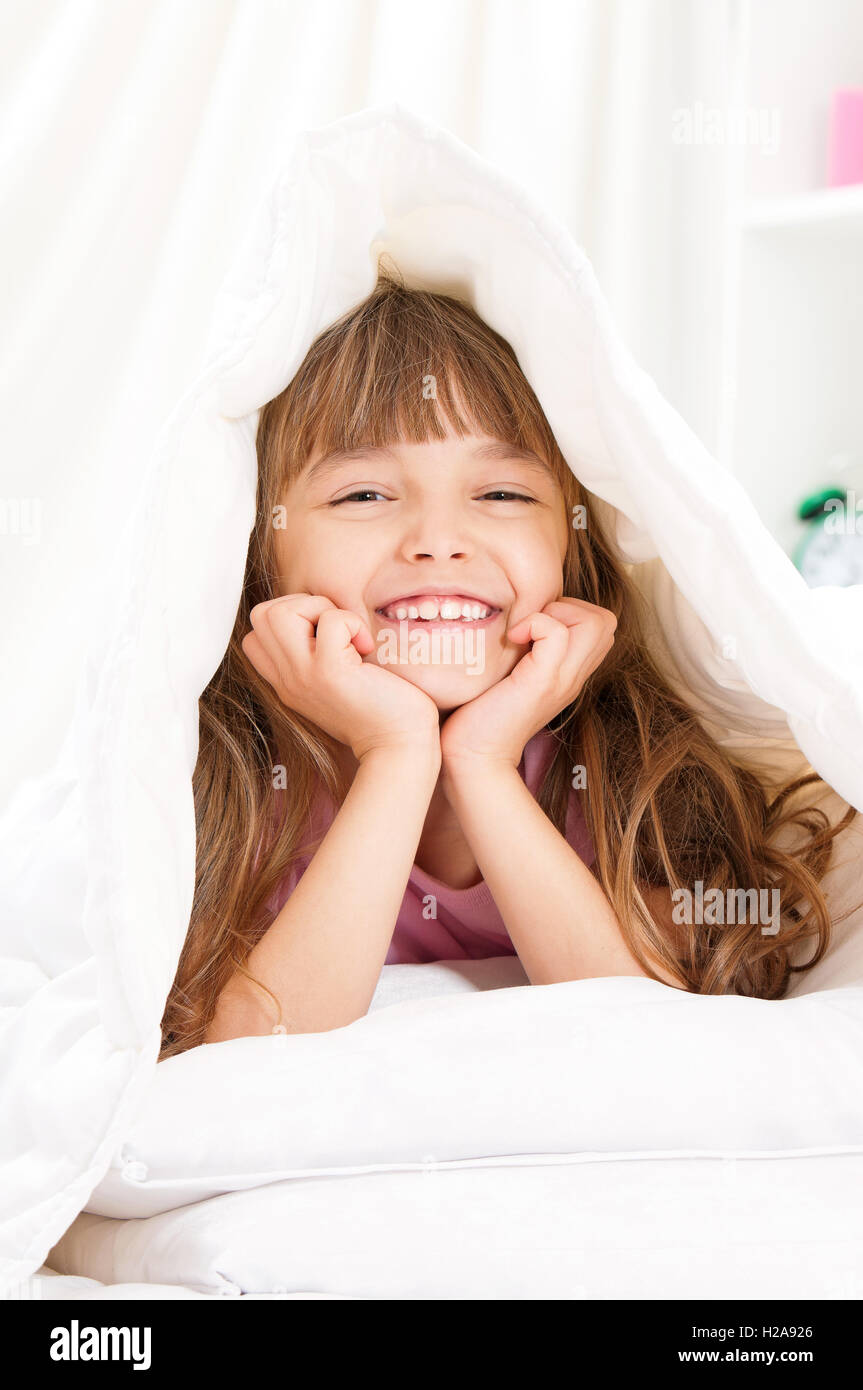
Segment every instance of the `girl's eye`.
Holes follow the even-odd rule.
[[[333,506],[337,506],[344,502],[372,500],[383,497],[383,494],[374,489],[367,488],[359,489],[333,501],[328,505]]]
[[[378,499],[389,500],[384,494],[373,488],[360,488],[330,502],[329,506],[336,506],[349,502],[363,502],[374,501]],[[513,501],[529,503],[536,503],[539,499],[502,488],[491,490],[481,496],[480,500]]]
[[[488,498],[505,501],[521,501],[530,503],[534,503],[539,499],[503,489],[495,489],[483,495],[483,499]]]

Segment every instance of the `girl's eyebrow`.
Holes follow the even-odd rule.
[[[363,445],[350,448],[338,448],[330,452],[308,468],[305,474],[305,482],[311,482],[320,476],[330,472],[347,462],[368,458],[383,457],[388,458],[392,461],[397,462],[396,456],[391,449],[385,446]]]
[[[308,483],[348,462],[364,459],[384,458],[394,462],[399,462],[393,450],[387,446],[361,445],[349,448],[339,448],[332,450],[308,469],[304,480]],[[539,469],[553,477],[553,473],[547,462],[531,450],[501,440],[475,446],[470,452],[471,459],[481,462],[495,462],[518,461]]]
[[[553,472],[548,463],[532,450],[513,444],[500,441],[477,446],[472,452],[472,457],[478,461],[506,462],[511,461],[519,461],[539,469],[553,477]]]

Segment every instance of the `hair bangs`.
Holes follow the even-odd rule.
[[[316,340],[290,387],[292,436],[281,449],[287,484],[311,461],[338,450],[441,441],[451,432],[462,438],[471,435],[484,436],[531,450],[561,474],[569,471],[557,448],[540,405],[523,374],[510,344],[486,326],[478,332],[473,309],[458,299],[410,290],[383,273],[370,299],[343,316]]]

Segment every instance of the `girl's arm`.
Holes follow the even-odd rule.
[[[321,596],[297,593],[257,605],[250,614],[254,630],[243,638],[243,652],[274,689],[285,706],[304,715],[352,751],[358,766],[351,788],[308,867],[269,929],[244,962],[244,968],[277,996],[286,1032],[316,1032],[346,1025],[367,1013],[388,949],[440,767],[439,713],[424,692],[396,675],[361,659],[375,649],[370,632],[359,617]],[[270,998],[238,971],[221,994],[205,1042],[270,1032],[277,1021]]]
[[[283,1025],[288,1033],[316,1032],[341,1027],[367,1014],[392,936],[439,769],[439,753],[430,742],[427,749],[375,749],[362,760],[349,792],[307,869],[266,933],[243,964],[280,1001]],[[271,1000],[238,973],[221,996],[205,1041],[216,1042],[239,1036],[269,1033],[277,1020]]]
[[[564,597],[509,628],[508,640],[529,648],[506,678],[451,714],[441,729],[444,787],[532,984],[600,976],[646,974],[629,950],[614,911],[599,881],[548,819],[518,774],[518,764],[527,741],[576,698],[589,675],[599,666],[613,644],[617,618],[611,612],[581,600]],[[603,789],[590,787],[589,794],[600,796]],[[677,983],[659,969],[665,983]]]
[[[470,758],[449,763],[445,771],[445,789],[532,985],[603,976],[645,974],[624,941],[615,912],[597,879],[544,813],[511,763]]]

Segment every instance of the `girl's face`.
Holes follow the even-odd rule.
[[[450,710],[478,696],[507,675],[527,649],[506,641],[506,629],[563,595],[563,564],[570,532],[564,496],[548,464],[485,435],[458,436],[448,428],[446,439],[312,458],[283,495],[275,519],[280,596],[300,592],[322,595],[359,615],[369,627],[376,649],[366,657],[426,691],[442,712]]]

